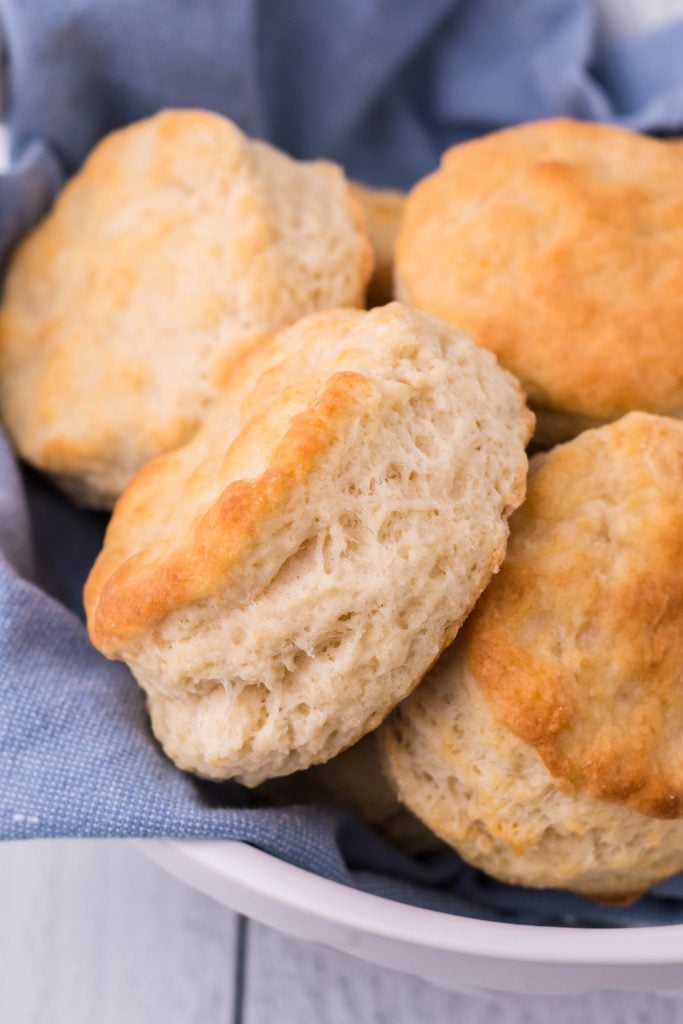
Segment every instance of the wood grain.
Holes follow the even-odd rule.
[[[389,970],[376,968],[336,952],[297,941],[252,922],[247,941],[244,1024],[415,1024],[683,1024],[683,1002],[648,994],[599,993],[595,995],[575,997],[505,997],[485,998],[451,994],[415,979]]]
[[[0,844],[0,1024],[417,1024],[679,1024],[683,1024],[683,1002],[651,995],[602,994],[573,998],[482,998],[451,994],[408,976],[373,967],[336,952],[302,943],[252,922],[243,927],[244,983],[240,999],[234,984],[239,967],[237,916],[173,879],[124,842],[81,840]]]
[[[38,841],[0,844],[0,1022],[10,1024],[228,1024],[232,1015],[236,915],[169,877],[124,842],[83,840],[79,841]]]

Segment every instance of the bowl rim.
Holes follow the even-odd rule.
[[[485,959],[551,966],[618,967],[683,966],[683,924],[609,928],[534,925],[487,921],[415,906],[361,890],[311,872],[243,842],[227,840],[147,839],[140,841],[146,854],[181,877],[188,871],[201,888],[197,875],[203,872],[291,912],[342,928],[413,947]]]

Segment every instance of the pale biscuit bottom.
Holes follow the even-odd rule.
[[[402,803],[470,863],[503,882],[537,888],[565,888],[585,896],[616,901],[629,899],[683,868],[683,822],[659,820],[618,805],[561,791],[536,751],[495,720],[477,682],[468,671],[458,650],[449,651],[406,704],[398,709],[381,730],[386,767]]]
[[[143,469],[119,503],[85,592],[92,642],[108,656],[124,659],[148,694],[153,729],[178,766],[215,779],[236,777],[250,786],[328,760],[370,731],[411,691],[455,633],[503,557],[508,534],[507,517],[523,498],[526,478],[525,446],[532,422],[517,383],[469,339],[433,318],[394,304],[368,313],[346,310],[310,316],[282,334],[255,361],[192,443]]]

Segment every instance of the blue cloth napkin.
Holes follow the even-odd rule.
[[[3,11],[5,61],[3,95],[11,131],[12,167],[0,180],[0,254],[4,255],[46,209],[58,187],[105,131],[168,105],[196,105],[222,110],[251,133],[271,139],[298,157],[329,156],[342,162],[351,174],[372,183],[404,186],[432,168],[449,143],[511,122],[559,114],[614,121],[657,132],[683,132],[683,21],[648,36],[597,49],[592,5],[576,0],[311,0],[208,0],[192,5],[180,0],[6,0]],[[104,517],[78,510],[37,474],[19,466],[0,435],[0,839],[46,836],[148,836],[219,837],[243,840],[324,876],[411,903],[488,919],[601,926],[683,922],[683,876],[668,881],[631,908],[606,908],[565,894],[518,889],[494,882],[448,853],[413,860],[400,854],[341,807],[276,807],[236,784],[205,784],[174,769],[149,733],[141,694],[124,666],[107,662],[89,645],[82,620],[81,587],[102,539]]]

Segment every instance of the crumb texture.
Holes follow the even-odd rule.
[[[329,759],[375,727],[415,685],[453,635],[504,556],[508,516],[525,495],[526,445],[532,422],[517,383],[465,336],[430,317],[395,304],[366,313],[344,310],[310,316],[253,353],[235,371],[224,401],[189,445],[151,463],[138,474],[116,508],[103,549],[85,589],[91,639],[105,654],[126,660],[148,695],[154,730],[178,765],[217,779],[238,776],[249,785]]]
[[[632,899],[657,882],[683,869],[683,822],[658,820],[632,811],[624,806],[583,796],[558,786],[536,750],[495,719],[478,682],[467,669],[460,650],[450,649],[416,692],[381,728],[386,767],[401,800],[436,834],[468,861],[493,877],[509,884],[541,888],[565,888],[584,895],[616,902]]]
[[[527,499],[511,520],[511,537],[504,566],[480,599],[456,646],[384,729],[386,754],[401,800],[469,860],[508,882],[535,885],[559,885],[598,895],[635,893],[683,866],[683,691],[681,684],[683,617],[683,424],[676,420],[634,412],[616,423],[591,432],[532,460]]]

